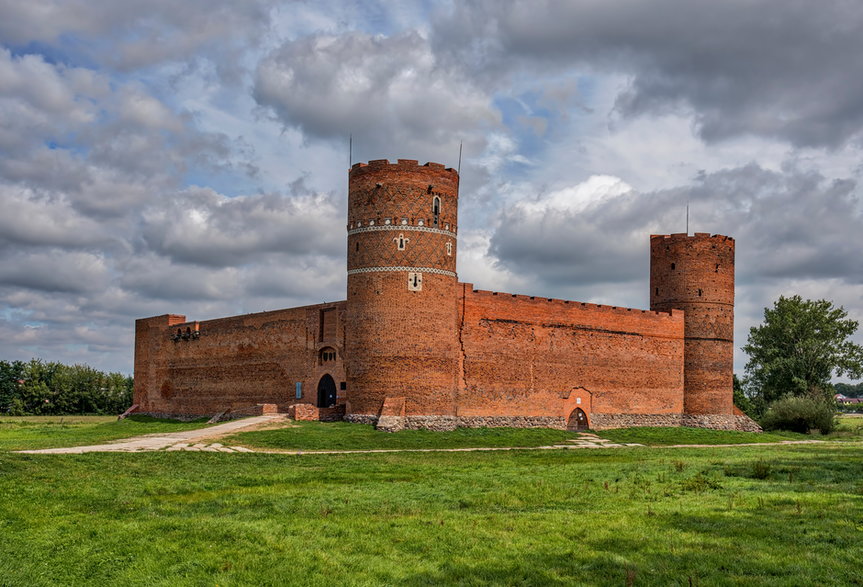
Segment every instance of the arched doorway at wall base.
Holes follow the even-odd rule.
[[[567,430],[575,431],[588,430],[589,428],[589,422],[586,413],[580,408],[575,408],[570,414],[567,420]]]
[[[333,406],[336,404],[336,395],[337,395],[335,382],[331,375],[326,374],[320,379],[317,390],[317,407],[321,408],[325,408]]]

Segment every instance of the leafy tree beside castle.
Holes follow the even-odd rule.
[[[807,396],[814,399],[830,400],[833,392],[831,380],[834,376],[848,376],[855,379],[863,378],[863,348],[849,339],[858,329],[858,322],[849,318],[843,307],[836,307],[828,300],[805,300],[796,295],[789,297],[780,296],[772,308],[765,308],[763,324],[751,328],[747,343],[742,349],[750,356],[746,367],[747,393],[759,413],[764,413],[768,405],[786,396]]]

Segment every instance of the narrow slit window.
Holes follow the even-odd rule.
[[[659,296],[659,288],[655,288],[655,295]]]
[[[436,196],[433,199],[433,205],[432,210],[434,215],[437,216],[440,214],[441,202],[440,197]]]
[[[721,265],[717,264],[715,266],[715,272],[718,273],[718,271],[720,266]]]
[[[398,250],[402,251],[406,249],[406,244],[411,239],[405,238],[403,233],[399,233],[398,237],[396,237],[392,240],[396,243]]]
[[[358,253],[360,246],[358,241],[355,245],[355,249]]]
[[[675,263],[671,263],[671,270],[675,270],[676,267]]]
[[[698,291],[698,296],[701,297],[702,297],[702,293],[703,293],[702,289],[699,288]]]

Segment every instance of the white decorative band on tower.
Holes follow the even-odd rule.
[[[457,277],[455,272],[442,269],[425,267],[410,267],[406,266],[384,267],[368,267],[348,270],[347,274],[350,275],[375,272],[391,272],[395,271],[418,272],[443,275],[453,277]]]
[[[378,225],[349,229],[347,233],[349,236],[354,234],[361,233],[379,231],[413,231],[426,232],[445,235],[453,238],[457,238],[457,233],[450,231],[431,227],[395,224],[390,225]]]

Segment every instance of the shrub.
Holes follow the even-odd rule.
[[[765,430],[785,430],[803,433],[807,433],[815,428],[823,434],[829,434],[835,427],[835,407],[829,402],[817,397],[797,397],[787,396],[770,404],[762,420],[761,424]]]

